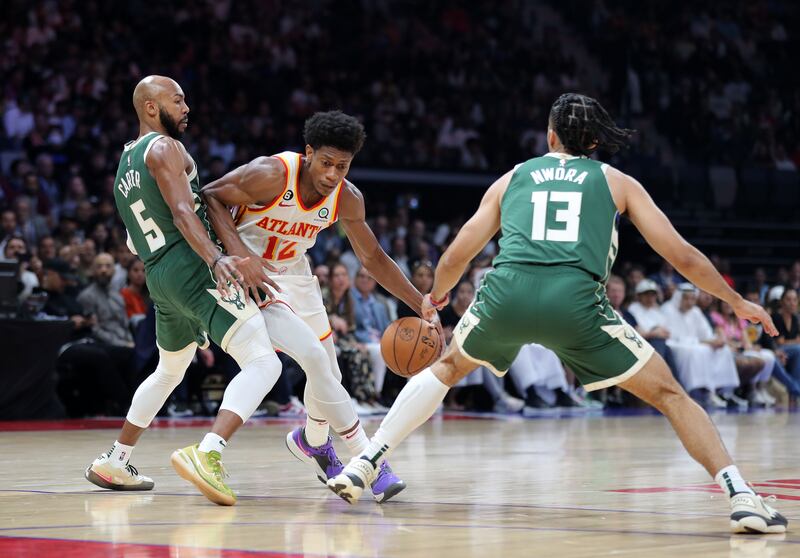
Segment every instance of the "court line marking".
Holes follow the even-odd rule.
[[[756,540],[759,536],[736,537],[732,534],[694,533],[664,532],[644,530],[626,529],[614,529],[563,527],[545,527],[468,524],[400,523],[370,522],[364,527],[420,528],[503,530],[530,532],[556,532],[606,534],[644,536],[663,536],[701,538],[727,541],[733,538],[739,538]],[[242,522],[166,522],[105,524],[104,527],[122,526],[135,527],[172,527],[195,526],[259,526],[276,525],[285,526],[289,525],[308,526],[342,527],[351,526],[352,522],[323,521],[319,522],[307,521],[294,521],[274,520],[276,521]],[[68,526],[45,526],[22,528],[0,528],[0,530],[8,532],[16,530],[26,531],[49,529],[75,529],[94,528],[94,525],[72,525]],[[777,543],[800,545],[800,540],[773,540]],[[237,550],[233,549],[220,548],[220,550]],[[84,539],[63,539],[67,540],[86,540]]]
[[[0,535],[1,540],[29,539],[33,541],[49,541],[83,543],[114,546],[126,546],[158,548],[195,550],[216,550],[239,554],[246,554],[268,558],[303,558],[307,557],[314,558],[328,558],[332,557],[337,558],[359,558],[349,554],[322,554],[302,552],[243,549],[228,547],[217,547],[178,545],[158,543],[125,542],[117,541],[110,541],[95,539],[72,539],[60,537],[32,537],[8,535]]]
[[[391,506],[406,505],[480,507],[489,508],[537,510],[555,510],[637,514],[690,517],[705,517],[709,518],[722,517],[728,517],[729,513],[677,512],[668,512],[649,510],[602,508],[583,506],[566,506],[523,504],[497,504],[458,502],[406,501],[394,500]],[[138,495],[131,493],[115,493],[108,491],[95,490],[58,492],[54,491],[28,490],[0,489],[0,493],[5,492],[12,492],[51,495],[108,495],[113,494],[117,497],[135,497]],[[273,496],[237,495],[238,500],[250,500],[254,501],[265,500],[298,500],[324,502],[339,502],[332,498],[318,498],[303,496]],[[170,492],[158,492],[150,494],[164,496],[187,497],[203,497],[199,494],[178,493]],[[800,520],[800,517],[792,516],[785,516],[790,520]]]

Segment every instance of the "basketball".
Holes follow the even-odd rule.
[[[434,362],[440,354],[442,341],[436,328],[430,323],[418,317],[405,317],[395,321],[386,328],[381,340],[381,351],[384,361],[391,370],[400,376],[408,378],[413,376]]]

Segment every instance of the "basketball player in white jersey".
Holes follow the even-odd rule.
[[[248,261],[240,267],[247,284],[257,284],[262,258],[273,266],[268,273],[280,289],[275,299],[262,303],[258,292],[253,293],[262,310],[274,347],[295,359],[308,375],[304,401],[308,411],[307,425],[287,434],[287,447],[297,458],[313,467],[323,483],[343,470],[328,434],[330,424],[355,456],[366,447],[368,440],[341,380],[330,325],[316,277],[312,275],[305,253],[314,244],[318,232],[339,220],[356,254],[365,268],[381,285],[412,308],[420,310],[422,296],[382,248],[366,223],[363,195],[345,177],[356,154],[362,147],[365,136],[363,127],[358,120],[339,111],[314,114],[305,124],[306,153],[285,152],[269,157],[259,157],[202,188],[213,226],[230,255],[257,255],[258,262]],[[392,497],[406,486],[384,465],[371,486],[375,499],[380,502]],[[233,218],[227,207],[235,207]]]

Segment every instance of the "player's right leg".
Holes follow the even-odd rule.
[[[364,452],[359,456],[353,458],[339,475],[328,481],[327,486],[343,499],[352,504],[359,499],[365,487],[375,479],[387,457],[407,436],[431,417],[442,402],[449,389],[478,366],[475,360],[464,355],[459,348],[458,343],[453,343],[442,357],[431,366],[410,379],[397,398]]]
[[[131,405],[121,432],[109,451],[102,454],[86,469],[85,478],[94,484],[103,488],[115,490],[151,490],[154,484],[151,478],[139,474],[136,468],[129,464],[133,448],[144,430],[148,427],[171,393],[180,382],[196,351],[197,344],[193,342],[178,351],[168,351],[159,346],[159,362],[154,372],[143,381],[134,394]]]
[[[731,510],[730,522],[733,532],[784,533],[788,523],[785,517],[765,503],[763,498],[755,493],[744,480],[727,451],[714,425],[704,410],[692,400],[676,381],[663,360],[658,354],[654,354],[639,372],[618,385],[661,411],[668,419],[690,455],[704,467],[730,498]]]
[[[354,409],[349,395],[340,382],[341,374],[336,363],[335,350],[330,336],[321,343],[316,333],[308,324],[284,304],[277,303],[269,306],[261,311],[274,346],[294,359],[306,373],[307,379],[304,400],[308,414],[306,426],[298,428],[288,434],[286,440],[287,447],[296,458],[312,467],[318,479],[324,483],[340,473],[343,467],[334,449],[331,438],[328,434],[328,422],[355,456],[364,451],[369,441]],[[388,465],[384,465],[380,475],[372,484],[373,495],[378,502],[386,501],[404,489],[406,484],[396,476]],[[323,343],[331,344],[327,348]]]
[[[251,309],[242,308],[241,315],[231,323],[231,316],[223,314],[210,324],[212,338],[235,359],[241,370],[227,386],[219,412],[211,430],[200,443],[176,450],[171,457],[172,465],[181,477],[195,485],[209,500],[220,505],[233,505],[236,501],[236,495],[224,481],[228,474],[222,464],[222,453],[231,437],[253,413],[280,376],[282,366],[274,351],[263,320],[254,304],[249,300],[239,302]]]

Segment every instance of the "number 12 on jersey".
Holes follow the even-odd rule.
[[[576,242],[578,238],[582,197],[582,192],[548,191],[533,191],[530,202],[533,204],[532,239],[536,241]],[[566,207],[556,209],[554,219],[555,223],[563,223],[564,227],[552,228],[547,227],[548,203],[566,203]]]
[[[266,247],[262,257],[268,260],[275,260],[279,261],[290,260],[296,256],[295,245],[296,247],[297,242],[283,240],[276,236],[269,236]]]

